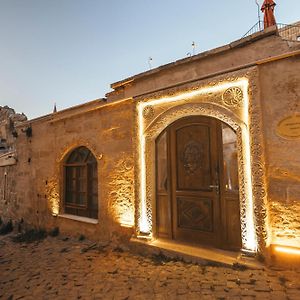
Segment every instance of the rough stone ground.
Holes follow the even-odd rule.
[[[160,258],[146,258],[116,249],[99,247],[89,247],[93,242],[64,238],[60,236],[55,238],[49,237],[42,241],[28,244],[11,242],[11,236],[0,237],[0,299],[125,299],[256,299],[300,299],[300,271],[260,270],[236,270],[229,268],[210,266],[200,266],[177,261],[167,261]]]

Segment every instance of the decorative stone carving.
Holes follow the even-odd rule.
[[[268,214],[269,207],[267,201],[266,179],[264,161],[265,161],[264,154],[264,145],[262,135],[262,124],[261,107],[258,88],[256,82],[253,78],[257,77],[256,68],[249,77],[249,97],[250,101],[249,110],[249,125],[251,150],[252,167],[251,165],[252,177],[252,189],[254,202],[255,224],[258,248],[258,253],[264,253],[264,250],[268,242],[270,229]]]
[[[78,147],[83,146],[87,147],[93,154],[97,159],[97,160],[101,160],[103,156],[103,154],[102,153],[98,153],[96,146],[89,141],[81,139],[77,139],[79,140],[74,140],[67,144],[61,149],[57,158],[57,162],[60,163],[70,151]]]
[[[154,111],[153,106],[149,105],[145,107],[144,106],[143,112],[143,116],[144,118],[148,118],[148,119],[153,117],[154,115]]]
[[[276,131],[278,135],[284,138],[292,140],[296,140],[300,139],[300,114],[295,114],[288,116],[282,120],[281,120],[277,126]]]
[[[115,222],[119,223],[124,226],[132,227],[134,224],[134,176],[133,159],[127,159],[125,160],[121,160],[115,163],[114,171],[111,172],[110,177],[110,181],[111,191],[112,191],[109,195],[109,204],[108,206],[111,212],[111,214]]]
[[[243,100],[243,93],[241,88],[239,87],[230,87],[222,94],[223,103],[228,106],[240,106]]]
[[[60,202],[59,185],[58,180],[56,177],[52,177],[54,178],[49,179],[46,184],[45,187],[45,194],[47,198],[48,206],[50,210],[52,215],[57,215],[59,214]]]

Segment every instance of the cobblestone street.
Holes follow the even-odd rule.
[[[48,237],[41,242],[27,243],[15,243],[11,241],[11,234],[0,238],[0,299],[148,299],[289,299],[300,299],[300,271],[260,270],[235,270],[230,268],[211,266],[202,266],[173,261],[166,261],[159,257],[147,258],[122,251],[118,248],[100,247],[88,241],[79,241],[75,239],[59,237]]]

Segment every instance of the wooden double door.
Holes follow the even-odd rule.
[[[157,237],[166,238],[196,244],[209,245],[215,247],[234,250],[240,249],[241,244],[240,218],[238,184],[236,145],[236,135],[232,129],[215,118],[199,116],[180,119],[168,127],[156,140],[156,219]]]

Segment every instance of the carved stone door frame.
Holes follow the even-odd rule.
[[[137,147],[138,167],[136,173],[136,228],[137,236],[147,236],[155,239],[156,214],[155,183],[155,141],[158,136],[165,128],[178,119],[189,116],[207,116],[219,119],[234,129],[237,135],[240,196],[240,210],[242,249],[246,252],[263,252],[268,242],[267,237],[268,227],[264,169],[263,144],[261,132],[261,114],[259,94],[256,90],[256,70],[252,69],[244,76],[238,76],[229,80],[225,77],[221,80],[205,85],[203,83],[183,88],[175,88],[169,92],[164,91],[158,94],[138,99],[137,110]]]

